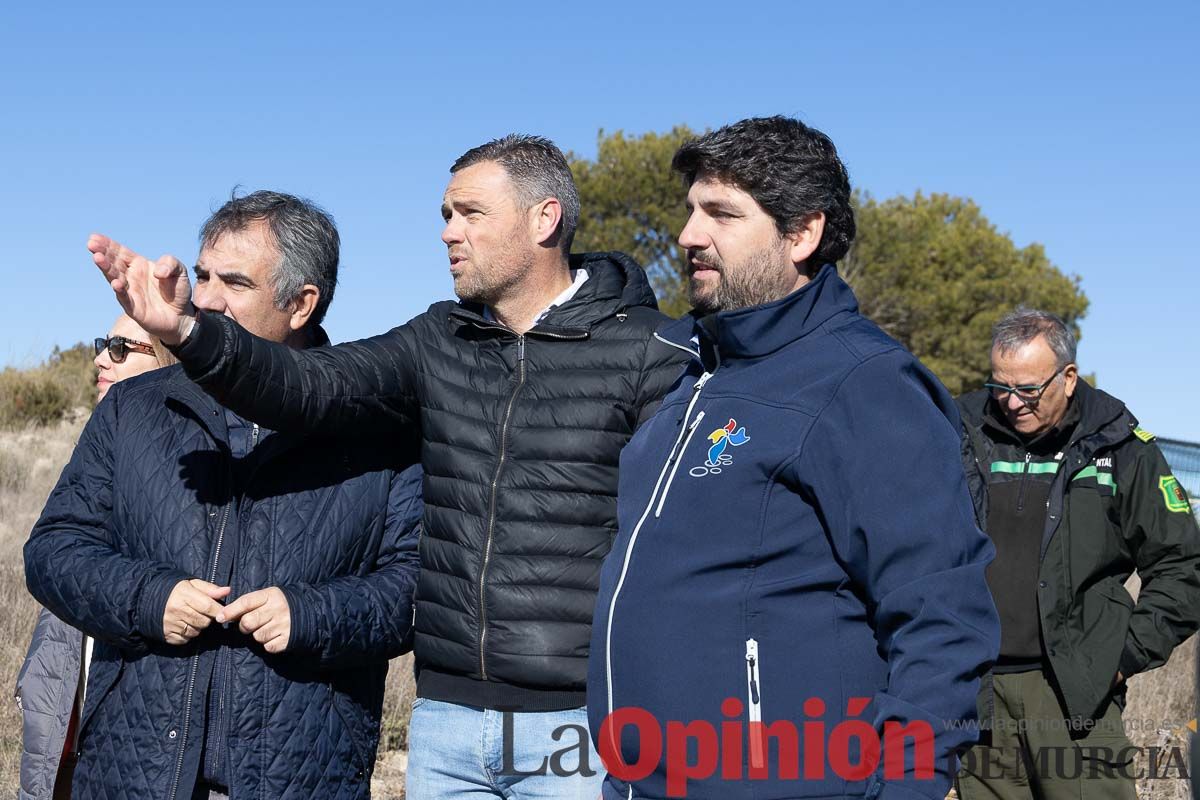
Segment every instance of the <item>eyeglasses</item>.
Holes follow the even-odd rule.
[[[106,348],[113,363],[122,363],[130,351],[142,353],[153,356],[155,354],[152,345],[148,343],[130,339],[122,336],[114,336],[94,339],[94,352],[98,357]]]
[[[984,383],[985,388],[989,389],[996,401],[1002,404],[1007,403],[1007,395],[1015,395],[1027,408],[1033,408],[1037,406],[1043,394],[1050,384],[1067,368],[1068,364],[1055,371],[1046,381],[1039,385],[1010,386],[996,383]]]

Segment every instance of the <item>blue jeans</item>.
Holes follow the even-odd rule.
[[[605,773],[589,736],[586,708],[549,712],[503,712],[419,698],[415,699],[409,731],[409,761],[405,784],[406,797],[410,800],[482,800],[486,798],[576,800],[597,800]]]

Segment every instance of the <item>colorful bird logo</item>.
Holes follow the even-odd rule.
[[[714,466],[720,464],[719,460],[729,445],[737,447],[749,441],[745,426],[739,428],[735,419],[730,418],[726,425],[713,431],[707,438],[713,443],[708,452],[708,466]]]

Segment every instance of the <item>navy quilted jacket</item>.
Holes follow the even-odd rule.
[[[393,471],[404,455],[362,442],[271,434],[236,465],[229,451],[225,413],[174,367],[116,384],[95,411],[24,549],[29,591],[53,613],[97,639],[88,681],[73,795],[90,799],[139,797],[187,800],[199,775],[208,689],[217,653],[224,647],[230,658],[227,773],[232,798],[367,798],[378,736],[387,659],[398,654],[410,627],[420,513],[419,470]],[[215,624],[186,647],[166,645],[161,623],[167,597],[178,581],[197,576],[234,587],[230,598],[273,585],[284,589],[292,615],[291,641],[285,654],[267,655],[250,637]]]

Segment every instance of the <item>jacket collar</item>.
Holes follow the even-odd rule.
[[[645,307],[657,309],[657,301],[645,272],[633,259],[620,252],[573,254],[568,263],[572,270],[586,269],[589,277],[570,300],[550,310],[542,320],[528,332],[534,335],[544,335],[554,338],[586,338],[591,327],[602,320],[633,307]],[[487,319],[482,304],[459,301],[448,313],[452,319],[482,329],[512,334],[511,330],[496,321]]]
[[[1122,401],[1080,379],[1077,383],[1072,403],[1073,408],[1065,419],[1064,433],[1069,446],[1088,439],[1092,450],[1113,445],[1130,436],[1138,422]],[[989,391],[985,389],[962,395],[958,404],[965,423],[987,433],[988,438],[1004,437],[1022,446],[1031,444],[1017,435],[994,410]]]
[[[658,334],[674,346],[691,349],[694,336],[714,347],[718,359],[763,357],[770,354],[817,331],[839,315],[857,312],[858,305],[852,290],[839,276],[834,265],[826,263],[809,283],[781,299],[768,304],[698,316],[694,311],[662,329]]]
[[[164,390],[167,398],[181,404],[190,411],[218,442],[225,444],[229,442],[227,422],[223,407],[219,404],[186,375],[180,365],[165,368],[165,372],[173,373],[166,378]],[[316,325],[310,331],[309,340],[304,349],[330,345],[330,339],[322,326]]]

